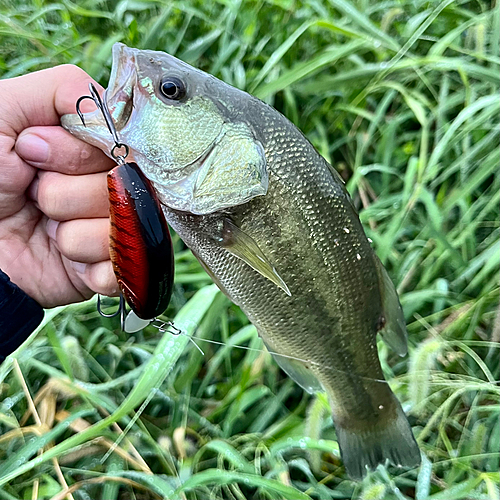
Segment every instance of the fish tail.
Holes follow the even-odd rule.
[[[335,427],[341,454],[348,475],[355,480],[360,480],[366,475],[367,469],[372,470],[387,460],[399,467],[417,467],[421,460],[420,451],[413,435],[408,421],[397,399],[393,396],[395,413],[391,419],[378,419],[371,425],[366,426],[361,430],[359,425],[353,425],[355,418],[351,420],[342,419],[341,421],[334,416]]]

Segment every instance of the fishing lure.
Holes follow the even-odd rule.
[[[110,256],[120,288],[127,302],[139,318],[147,320],[154,318],[166,309],[170,300],[173,285],[174,267],[172,244],[167,224],[158,199],[150,183],[142,173],[136,163],[125,163],[116,167],[109,173],[107,178],[110,206],[111,229],[110,234]]]
[[[122,295],[134,313],[142,322],[130,315],[125,319],[125,306],[121,297],[119,309],[116,313],[110,315],[102,312],[100,298],[98,298],[98,309],[101,315],[108,317],[122,314],[122,328],[128,332],[133,332],[143,327],[166,309],[172,294],[174,274],[174,257],[172,243],[166,220],[153,187],[135,162],[125,162],[129,152],[128,146],[120,141],[105,99],[101,99],[93,84],[89,84],[90,95],[81,97],[77,100],[76,107],[77,113],[85,126],[85,121],[80,109],[80,102],[85,99],[92,99],[101,112],[115,143],[110,154],[118,165],[108,173],[107,181],[110,206],[110,255],[113,267]]]

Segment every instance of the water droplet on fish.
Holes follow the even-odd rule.
[[[373,241],[371,238],[367,238],[367,239],[370,244],[374,242]]]
[[[343,228],[343,229],[345,233],[349,234],[350,232],[350,230],[346,227]]]
[[[383,405],[379,405],[378,407],[380,410],[384,409],[384,406]]]
[[[339,243],[338,239],[334,239],[333,242],[334,240],[334,244],[335,246],[339,246]]]
[[[358,252],[358,254],[356,254],[356,257],[358,261],[361,260],[361,256]]]

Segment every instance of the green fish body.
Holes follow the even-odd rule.
[[[387,459],[398,466],[417,466],[421,455],[401,406],[383,376],[377,352],[376,337],[378,332],[401,355],[406,354],[406,327],[395,288],[370,245],[341,178],[294,125],[270,106],[164,53],[132,49],[116,43],[110,85],[105,96],[122,141],[130,146],[135,160],[154,185],[169,222],[225,294],[245,312],[282,369],[308,392],[327,391],[343,460],[350,476],[358,479]],[[77,136],[109,152],[113,143],[98,112],[86,116],[86,129],[71,115],[63,116],[62,125]]]

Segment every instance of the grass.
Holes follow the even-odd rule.
[[[176,237],[176,287],[167,315],[196,338],[203,354],[184,336],[175,337],[152,327],[132,337],[121,332],[117,320],[98,317],[94,301],[49,311],[38,334],[0,368],[0,498],[7,499],[241,499],[500,499],[499,281],[500,233],[499,118],[500,8],[489,2],[388,0],[375,3],[364,0],[173,1],[109,1],[57,2],[6,0],[0,8],[0,72],[5,78],[61,63],[77,63],[105,86],[109,74],[111,45],[118,40],[137,47],[164,50],[274,105],[299,127],[346,180],[369,237],[398,288],[409,328],[409,356],[401,360],[380,343],[379,352],[386,376],[409,416],[423,454],[422,468],[403,472],[382,467],[358,484],[345,477],[325,397],[309,397],[277,368],[244,315],[214,288],[196,260]]]

